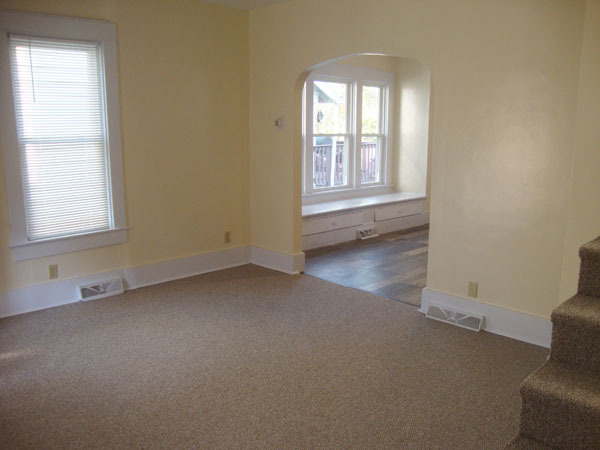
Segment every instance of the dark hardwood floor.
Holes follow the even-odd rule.
[[[426,226],[390,233],[371,239],[362,241],[358,240],[306,251],[306,263],[305,274],[395,300],[415,306],[420,306],[421,290],[426,285],[428,244],[429,230],[427,225]]]

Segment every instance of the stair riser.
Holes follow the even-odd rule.
[[[567,450],[580,449],[600,449],[600,411],[587,408],[550,396],[540,394],[534,391],[522,390],[523,403],[520,432],[524,436],[543,442],[548,445]]]
[[[595,297],[600,297],[600,255],[593,254],[594,256],[591,255],[581,256],[581,260],[579,277],[578,292],[579,294]]]
[[[573,320],[556,320],[553,325],[551,353],[551,358],[574,366],[581,369],[590,370],[596,372],[600,372],[600,327],[595,326]]]

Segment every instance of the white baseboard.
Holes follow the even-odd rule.
[[[492,333],[508,337],[533,344],[549,348],[551,343],[552,324],[550,320],[522,312],[516,311],[485,303],[476,300],[434,290],[426,287],[422,292],[422,298],[420,312],[425,314],[430,303],[435,303],[442,306],[452,307],[466,311],[481,314],[485,317],[482,329]]]
[[[237,266],[250,263],[250,247],[245,246],[234,248],[204,253],[184,258],[176,259],[140,266],[129,268],[125,270],[125,277],[127,284],[127,289],[133,289],[141,287],[165,282]]]
[[[251,257],[250,259],[253,264],[291,274],[297,274],[304,271],[305,263],[305,255],[303,252],[292,254],[271,250],[256,246],[251,246]]]
[[[54,281],[10,291],[0,294],[0,317],[5,317],[62,305],[79,301],[78,286],[81,284],[87,284],[99,279],[106,279],[118,277],[126,277],[123,269],[109,272],[70,279]]]
[[[0,317],[6,317],[67,304],[79,301],[78,286],[96,281],[119,277],[124,279],[126,289],[133,289],[233,267],[251,263],[290,274],[301,273],[304,269],[304,253],[291,254],[283,253],[254,246],[245,246],[204,253],[184,258],[170,260],[151,264],[69,279],[54,281],[0,293]]]
[[[132,289],[246,264],[251,263],[290,274],[301,273],[304,269],[304,253],[289,254],[254,246],[246,246],[205,253],[189,257],[70,279],[51,282],[0,293],[0,318],[62,305],[78,301],[78,286],[98,280],[122,277],[125,281],[127,289]],[[485,316],[483,329],[490,332],[545,347],[550,347],[552,326],[550,320],[520,312],[484,303],[471,299],[426,288],[422,292],[421,312],[425,313],[430,303],[436,303],[442,306],[452,307],[480,314]]]

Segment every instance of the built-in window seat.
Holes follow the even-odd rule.
[[[311,249],[371,236],[375,234],[381,234],[427,224],[429,220],[429,213],[425,211],[426,195],[420,194],[397,192],[366,197],[354,198],[303,205],[302,210],[302,230],[303,250]]]

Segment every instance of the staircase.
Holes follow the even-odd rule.
[[[553,325],[551,351],[548,360],[524,381],[520,390],[523,402],[521,415],[520,434],[505,450],[564,449],[600,449],[600,237],[580,247],[581,266],[577,294],[554,310],[551,317]]]

